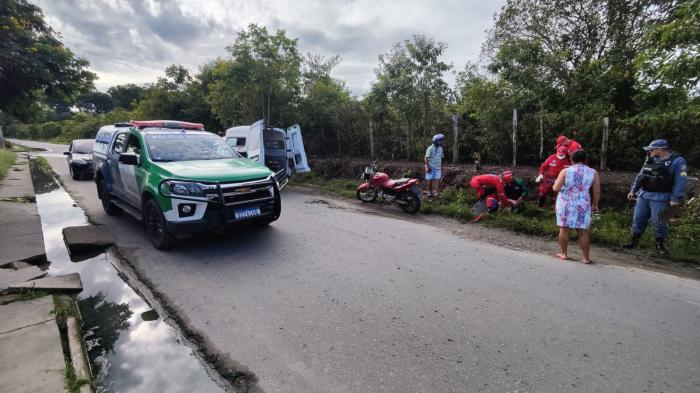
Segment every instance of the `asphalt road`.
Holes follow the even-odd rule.
[[[373,214],[355,203],[288,189],[283,192],[283,216],[269,228],[234,232],[224,236],[204,235],[183,242],[175,249],[164,253],[152,248],[138,223],[126,216],[108,217],[103,213],[91,181],[75,182],[68,177],[61,146],[26,142],[30,145],[54,149],[47,157],[79,204],[96,223],[105,225],[122,251],[212,345],[255,373],[263,390],[275,392],[700,392],[700,282],[639,269],[560,262],[551,257],[465,240],[446,228]]]

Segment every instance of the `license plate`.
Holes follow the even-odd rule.
[[[234,218],[237,220],[246,219],[259,216],[261,215],[261,212],[259,207],[250,207],[246,208],[234,209]]]

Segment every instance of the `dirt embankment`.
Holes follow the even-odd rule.
[[[482,166],[479,170],[472,164],[443,164],[443,186],[452,186],[460,188],[468,188],[470,178],[477,174],[490,173],[500,173],[507,168],[513,170],[516,176],[526,180],[530,194],[529,199],[536,199],[538,186],[534,181],[539,173],[539,168],[535,167],[521,166],[514,168],[502,166]],[[626,198],[637,172],[618,172],[609,171],[601,173],[602,193],[600,207],[611,207],[618,208],[630,205]],[[370,159],[348,158],[312,158],[309,163],[315,174],[328,178],[357,178],[359,184],[359,178]],[[422,162],[391,161],[377,162],[380,170],[387,173],[393,178],[414,176],[422,179],[424,174]],[[691,177],[688,198],[698,195],[700,188],[700,180]]]

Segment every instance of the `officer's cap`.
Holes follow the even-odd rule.
[[[669,144],[666,140],[662,139],[658,139],[651,142],[649,146],[643,147],[644,151],[649,151],[657,149],[667,149],[669,148]]]

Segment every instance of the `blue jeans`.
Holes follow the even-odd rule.
[[[659,215],[667,209],[669,208],[669,202],[649,199],[640,196],[637,199],[634,211],[632,229],[634,234],[643,234],[650,220],[655,230],[655,238],[660,239],[666,239],[668,235],[668,223],[659,219]]]

